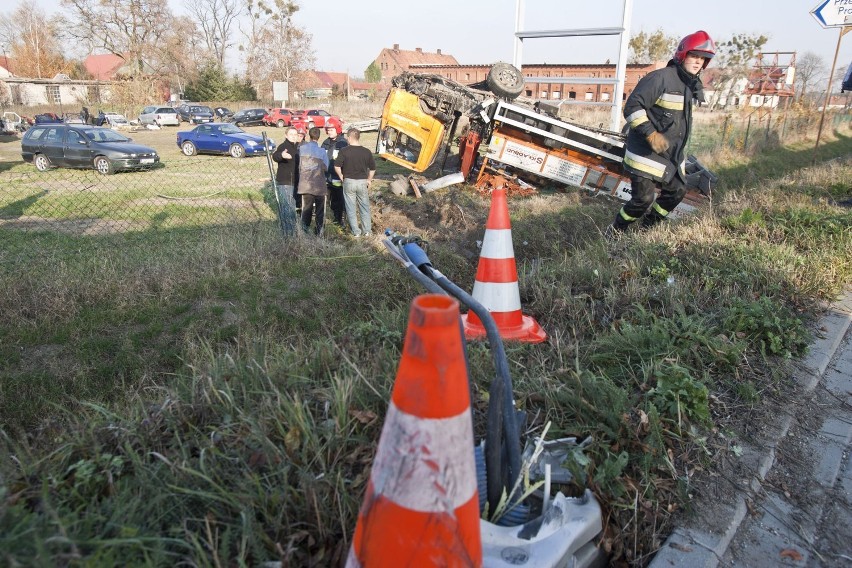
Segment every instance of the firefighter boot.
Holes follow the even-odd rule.
[[[646,231],[653,227],[659,223],[665,221],[667,217],[660,215],[657,211],[653,209],[643,216],[639,230]]]

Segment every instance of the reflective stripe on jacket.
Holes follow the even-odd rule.
[[[666,67],[652,72],[641,79],[626,101],[624,108],[624,116],[630,128],[623,165],[632,174],[668,183],[677,173],[685,183],[685,151],[691,128],[692,105],[695,98],[703,96],[701,80],[690,76],[672,59]],[[654,153],[647,141],[647,136],[655,131],[662,133],[669,143],[669,149],[662,154]]]

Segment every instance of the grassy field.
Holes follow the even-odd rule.
[[[6,459],[0,460],[0,563],[7,565],[136,565],[255,566],[275,559],[292,566],[339,566],[347,551],[400,354],[409,302],[420,291],[374,241],[354,241],[331,229],[326,239],[282,240],[262,191],[268,173],[264,159],[188,158],[179,155],[172,129],[131,135],[163,152],[165,169],[104,178],[124,204],[158,195],[183,196],[224,192],[206,199],[257,200],[259,214],[236,223],[175,222],[130,238],[124,232],[88,237],[53,230],[39,235],[0,227],[0,446]],[[852,213],[837,203],[852,198],[852,139],[848,129],[830,133],[812,166],[812,140],[760,152],[718,151],[708,158],[723,183],[710,209],[647,233],[630,234],[612,249],[600,235],[619,205],[569,191],[510,202],[523,305],[550,333],[546,345],[507,347],[519,406],[528,411],[533,433],[552,421],[550,436],[594,436],[586,460],[570,462],[578,480],[567,492],[591,488],[604,505],[606,530],[600,544],[617,560],[641,566],[660,545],[673,521],[705,487],[701,475],[737,453],[737,442],[790,388],[786,364],[804,352],[814,314],[852,280]],[[396,197],[381,187],[373,202],[374,225],[425,235],[434,264],[464,288],[471,288],[489,201],[463,188],[432,193],[419,200]],[[481,437],[492,369],[488,349],[475,343],[469,348],[477,438]],[[57,187],[43,197],[72,208],[80,172],[56,171]],[[13,185],[15,213],[35,216],[31,195]],[[2,180],[25,176],[31,167],[11,160]],[[139,177],[154,194],[118,182]],[[220,184],[234,170],[247,185]],[[203,163],[201,174],[180,168],[182,164]],[[121,219],[127,211],[118,205],[109,215]],[[174,181],[181,171],[194,181]],[[2,142],[2,156],[15,154]]]

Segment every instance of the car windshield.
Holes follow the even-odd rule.
[[[209,113],[211,112],[209,108],[210,107],[202,106],[193,106],[190,108],[190,112],[199,113],[205,112]]]
[[[231,124],[222,124],[219,129],[221,133],[226,134],[235,134],[244,132],[242,129]]]
[[[166,107],[162,108],[160,108],[155,111],[158,113],[162,113],[160,114],[167,113],[171,113],[173,114],[177,112],[174,109]]]
[[[128,138],[110,129],[98,129],[94,130],[89,130],[85,131],[86,136],[91,140],[99,142],[126,142],[130,140]]]

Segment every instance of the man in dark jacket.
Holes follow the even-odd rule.
[[[348,145],[347,140],[342,134],[340,125],[334,122],[328,122],[325,127],[328,138],[323,141],[322,148],[327,152],[329,163],[327,182],[330,201],[330,205],[335,223],[342,226],[344,208],[343,183],[337,174],[334,168],[334,162],[337,157],[340,150]]]
[[[297,130],[293,127],[289,127],[286,132],[284,142],[278,146],[272,155],[272,159],[278,163],[276,175],[276,180],[279,208],[279,217],[282,228],[289,227],[294,214],[301,214],[301,197],[296,190],[296,184],[298,168],[298,149],[297,144],[299,136]]]
[[[692,125],[692,102],[703,100],[702,84],[699,75],[715,54],[715,45],[707,32],[699,31],[684,37],[667,67],[652,72],[641,79],[625,103],[624,114],[630,129],[628,136],[624,160],[624,166],[631,176],[631,200],[624,205],[607,231],[607,236],[612,237],[626,230],[630,224],[641,218],[643,227],[650,227],[666,218],[682,200],[686,192],[685,152]],[[661,194],[655,199],[657,186]]]

